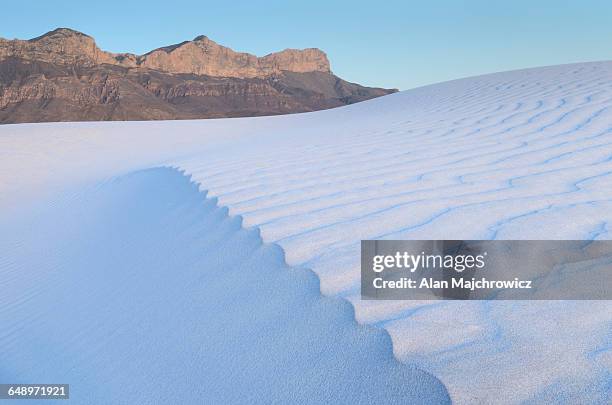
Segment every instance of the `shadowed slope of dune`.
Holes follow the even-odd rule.
[[[162,168],[137,172],[66,195],[32,217],[3,220],[0,241],[0,274],[3,286],[0,301],[0,379],[4,382],[53,382],[70,384],[71,400],[77,403],[321,403],[330,401],[352,403],[425,403],[450,401],[443,385],[429,374],[398,362],[393,356],[390,338],[385,331],[356,324],[351,305],[342,299],[320,297],[318,279],[310,270],[287,267],[280,247],[262,243],[258,229],[243,229],[241,217],[229,217],[226,208],[217,206],[216,199],[207,199],[198,187],[174,169]]]

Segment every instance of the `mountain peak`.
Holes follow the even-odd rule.
[[[289,49],[259,57],[249,53],[237,52],[215,42],[205,35],[199,35],[191,41],[186,41],[173,45],[158,48],[143,55],[115,54],[103,51],[96,45],[94,38],[73,29],[61,27],[27,41],[17,40],[9,41],[0,39],[0,61],[7,57],[16,57],[21,59],[42,61],[65,66],[91,66],[103,64],[117,65],[127,68],[144,68],[172,73],[202,75],[215,77],[264,78],[277,75],[285,71],[299,73],[316,72],[331,73],[329,62],[325,53],[319,49],[311,48],[301,50]]]
[[[104,63],[114,63],[114,58],[111,54],[101,51],[97,46],[93,38],[76,30],[61,27],[48,32],[38,37],[27,40],[6,40],[0,39],[0,60],[11,57],[27,60],[32,60],[41,61],[58,65],[69,66],[92,66]]]
[[[81,37],[88,38],[93,40],[93,38],[81,32],[68,28],[63,27],[59,27],[40,36],[29,40],[30,42],[34,42],[39,41],[46,38],[58,38]]]
[[[248,53],[238,52],[217,43],[205,35],[199,35],[192,40],[156,49],[138,58],[138,66],[173,73],[185,73],[218,77],[263,78],[279,74],[283,71],[288,71],[297,73],[316,72],[331,73],[329,62],[325,53],[319,49],[311,48],[301,50],[295,49],[287,49],[261,57]]]

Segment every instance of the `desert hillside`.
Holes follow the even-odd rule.
[[[391,93],[396,90],[365,87],[342,80],[333,74],[326,54],[318,49],[288,49],[261,57],[246,53],[241,53],[220,45],[205,36],[198,36],[194,40],[156,49],[143,55],[105,52],[98,47],[92,37],[67,28],[60,28],[29,40],[12,40],[0,39],[0,123],[72,121],[185,119],[272,115],[321,110],[354,103]]]

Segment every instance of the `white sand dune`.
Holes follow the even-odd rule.
[[[318,276],[323,295],[344,297],[353,304],[356,321],[384,328],[391,336],[395,358],[430,372],[444,383],[452,399],[458,403],[544,401],[552,398],[573,402],[608,403],[610,392],[612,306],[608,301],[562,302],[368,302],[359,300],[359,239],[609,239],[612,216],[612,62],[598,62],[522,70],[475,77],[424,87],[337,109],[293,116],[177,122],[81,123],[0,126],[0,206],[2,219],[31,218],[40,210],[35,201],[61,201],[109,179],[151,167],[172,166],[185,171],[248,229],[257,229],[264,242],[280,245],[289,266],[312,269]],[[5,308],[17,307],[30,298],[23,290],[2,303]],[[10,274],[11,264],[2,263],[0,274]],[[26,237],[21,246],[31,245]],[[270,293],[285,294],[280,288]]]
[[[239,219],[228,217],[226,208],[218,207],[215,199],[207,199],[189,179],[173,169],[153,169],[136,172],[93,187],[87,187],[40,210],[36,216],[5,221],[0,241],[3,294],[0,298],[0,348],[0,380],[16,382],[70,382],[72,401],[84,404],[135,403],[309,403],[340,402],[363,403],[448,402],[448,394],[438,379],[394,359],[388,334],[379,329],[356,325],[351,305],[338,298],[321,297],[317,278],[311,271],[287,267],[280,247],[263,244],[256,229],[244,230]]]

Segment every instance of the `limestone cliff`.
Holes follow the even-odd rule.
[[[60,28],[33,39],[27,40],[12,40],[0,39],[0,61],[12,57],[27,60],[40,61],[65,66],[76,65],[88,67],[101,64],[108,64],[131,68],[140,67],[172,73],[181,73],[203,75],[216,77],[263,78],[285,71],[300,73],[311,72],[331,72],[329,62],[325,53],[318,49],[312,48],[302,50],[288,49],[261,57],[246,53],[236,52],[229,48],[220,45],[205,36],[198,36],[192,41],[188,41],[175,45],[159,48],[143,55],[135,55],[127,53],[115,54],[101,50],[90,36],[67,28]]]
[[[143,55],[136,55],[128,53],[116,54],[101,50],[90,36],[67,28],[60,28],[30,40],[12,40],[0,39],[0,123],[58,121],[181,119],[267,115],[311,111],[346,105],[391,93],[395,90],[365,87],[345,81],[332,74],[326,53],[314,48],[300,50],[290,49],[260,57],[251,54],[236,52],[203,36],[179,44],[157,49]]]

